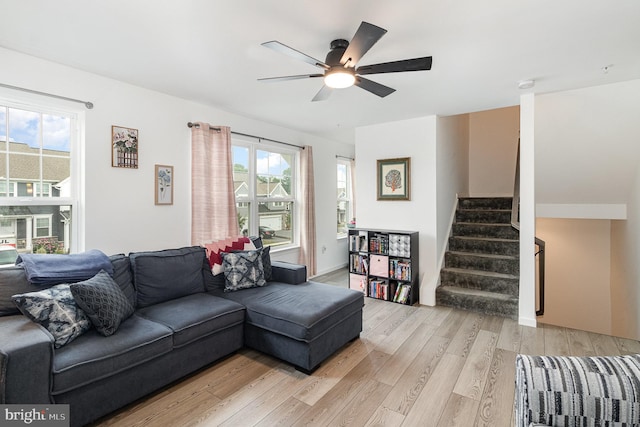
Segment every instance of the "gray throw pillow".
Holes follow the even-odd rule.
[[[103,270],[88,280],[70,285],[71,292],[76,302],[86,313],[98,332],[105,336],[109,336],[115,333],[123,320],[131,316],[134,312],[134,308],[127,297],[110,275]]]
[[[223,261],[223,269],[225,277],[225,292],[236,291],[242,289],[265,286],[266,282],[264,276],[264,271],[262,261],[262,249],[252,251],[247,251],[227,253],[222,253]]]
[[[270,246],[265,246],[267,247],[262,247],[257,250],[261,250],[262,265],[263,263],[264,278],[267,282],[272,280],[272,266],[270,256]],[[245,251],[232,251],[233,253],[242,252],[247,252]]]
[[[54,338],[54,348],[59,348],[73,340],[91,328],[91,321],[85,312],[77,305],[71,292],[69,284],[61,284],[39,291],[14,295],[12,299],[20,311],[31,320],[38,323],[48,330]]]

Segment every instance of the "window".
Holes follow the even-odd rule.
[[[352,207],[351,182],[350,184],[351,167],[349,161],[338,160],[337,165],[337,233],[338,237],[345,237],[347,234],[347,226],[352,217]]]
[[[77,199],[78,178],[74,172],[78,167],[75,148],[79,141],[77,113],[33,106],[0,101],[0,216],[1,220],[0,243],[14,245],[19,252],[58,253],[67,253],[77,246],[77,229],[74,215]]]
[[[297,243],[295,221],[296,188],[295,184],[296,164],[298,155],[297,151],[284,148],[268,146],[247,141],[233,140],[234,187],[238,214],[238,224],[242,234],[261,237],[265,245],[274,246],[285,246]]]

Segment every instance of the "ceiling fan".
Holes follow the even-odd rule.
[[[356,64],[387,31],[387,30],[363,21],[350,42],[343,39],[333,40],[330,45],[330,50],[324,62],[316,59],[277,41],[268,41],[261,45],[323,69],[323,73],[264,78],[258,79],[260,81],[271,82],[324,77],[324,85],[311,101],[318,101],[326,100],[331,94],[334,88],[344,88],[355,85],[380,97],[385,97],[396,90],[363,77],[361,75],[414,71],[431,70],[432,56],[361,66],[356,68]]]

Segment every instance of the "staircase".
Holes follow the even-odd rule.
[[[512,198],[460,198],[449,242],[449,249],[445,255],[445,266],[441,271],[441,284],[436,290],[436,304],[516,319],[518,314],[519,272],[519,232],[511,226],[511,212]]]

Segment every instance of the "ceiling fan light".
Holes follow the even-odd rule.
[[[333,88],[346,88],[352,86],[355,82],[355,76],[353,73],[343,69],[337,69],[339,70],[331,71],[327,72],[324,78],[324,82],[326,86]]]

